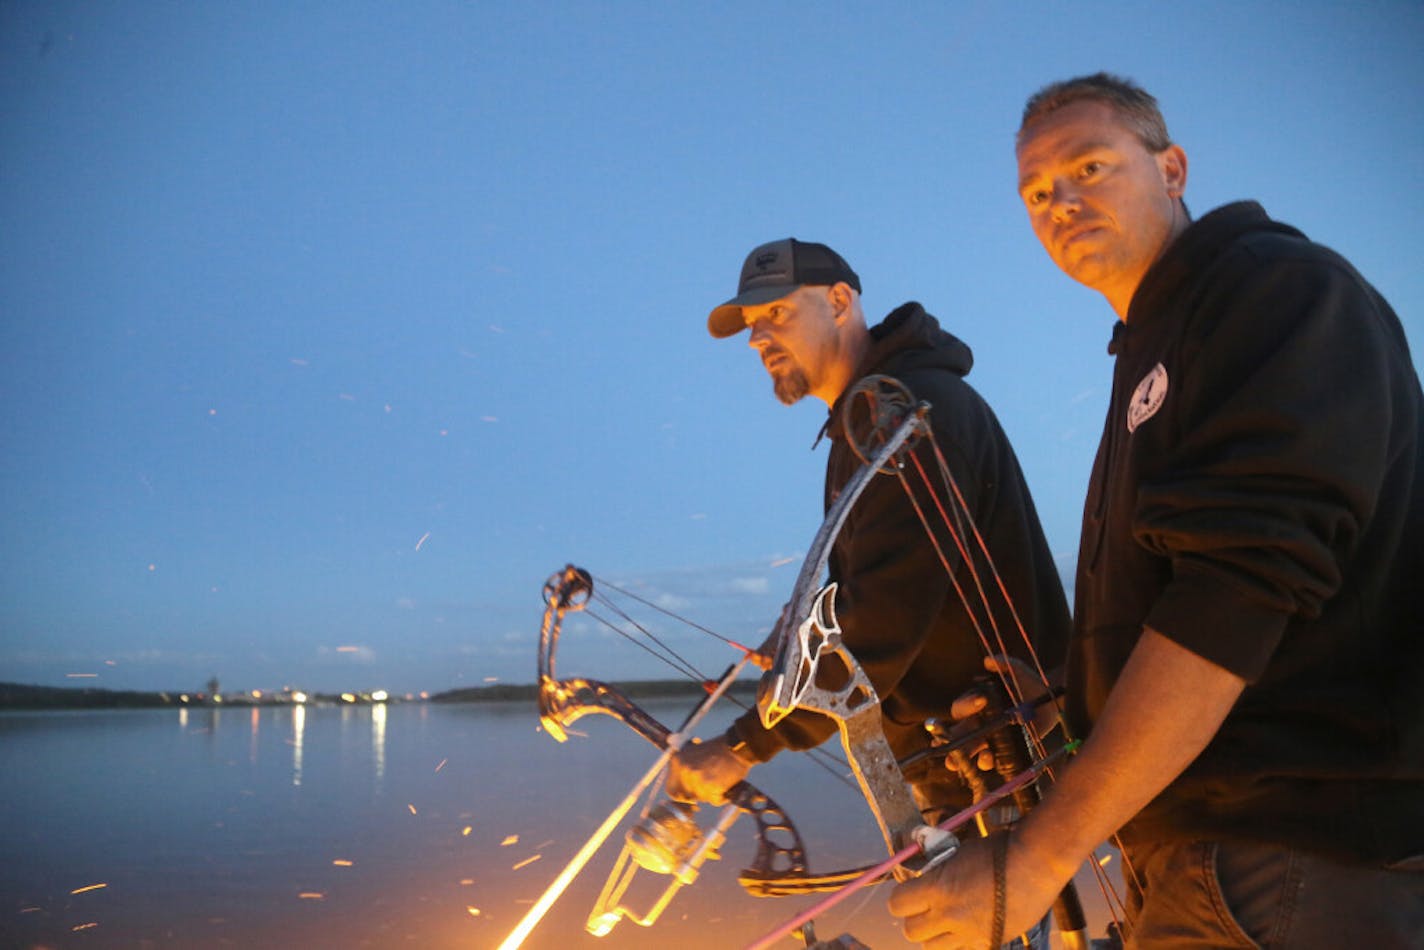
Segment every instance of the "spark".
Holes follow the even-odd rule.
[[[417,542],[415,546],[415,550],[418,551],[422,548],[421,547],[430,536],[430,532],[428,531],[422,535],[422,536]]]
[[[445,758],[437,765],[434,771],[437,773],[442,770],[447,763],[449,758]]]
[[[68,678],[97,678],[98,674],[96,673],[68,673],[64,675]]]
[[[460,885],[465,886],[469,886],[474,884],[474,879],[469,878],[465,878],[460,880]],[[33,909],[37,910],[40,908],[35,908]]]
[[[1105,854],[1098,862],[1101,867],[1106,867],[1112,860],[1112,854]]]
[[[360,653],[360,647],[356,646],[338,646],[335,652],[342,653]]]
[[[784,565],[798,561],[798,559],[794,557],[786,557],[773,560],[769,566],[773,568],[784,566]]]
[[[467,825],[462,829],[461,836],[469,836],[472,831],[472,826]]]
[[[331,862],[334,866],[343,867],[348,867],[353,866],[353,861],[346,859],[335,859]]]
[[[518,870],[541,859],[542,855],[540,854],[536,854],[514,865],[511,870]]]
[[[481,911],[479,908],[471,906],[467,906],[467,912],[473,917],[478,917],[481,915]]]
[[[75,889],[70,892],[73,895],[75,895],[107,887],[107,883],[97,883]]]
[[[417,811],[416,807],[412,804],[408,803],[407,807],[412,815],[416,815]]]
[[[88,922],[83,924],[77,925],[71,928],[72,933],[93,928],[98,926],[98,922]]]
[[[304,900],[323,900],[325,896],[323,892],[299,892],[298,897]]]
[[[501,847],[511,846],[509,845],[517,844],[519,840],[519,836],[516,834],[507,836],[501,843]]]

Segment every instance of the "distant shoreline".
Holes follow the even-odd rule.
[[[0,710],[33,710],[288,706],[295,702],[289,694],[266,694],[256,698],[246,693],[227,694],[217,701],[201,694],[175,691],[124,691],[90,687],[54,687],[0,682]],[[532,684],[498,684],[454,689],[431,695],[426,699],[406,699],[402,695],[374,701],[369,695],[312,693],[305,699],[306,705],[326,705],[417,702],[462,703],[525,701],[537,701],[538,687]],[[618,687],[627,696],[640,699],[691,696],[702,693],[701,684],[683,680],[644,680],[618,683]],[[754,694],[756,681],[748,680],[732,685],[731,693]]]

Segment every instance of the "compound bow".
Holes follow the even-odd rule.
[[[727,792],[727,803],[710,831],[702,831],[695,819],[695,808],[666,800],[644,807],[644,821],[632,830],[587,924],[591,933],[605,934],[625,915],[646,926],[655,921],[679,887],[691,883],[740,813],[751,814],[756,822],[757,856],[738,878],[744,889],[757,896],[784,896],[856,886],[890,870],[898,877],[914,876],[954,852],[955,839],[940,837],[934,847],[922,848],[926,827],[882,730],[878,694],[841,640],[835,614],[836,584],[821,586],[832,547],[857,499],[878,473],[900,477],[962,601],[968,598],[906,480],[907,463],[921,464],[912,449],[921,438],[929,441],[948,489],[950,511],[938,510],[965,563],[973,561],[965,535],[970,530],[997,581],[997,572],[928,427],[929,405],[914,402],[903,385],[887,377],[869,377],[852,388],[843,419],[848,438],[863,462],[830,505],[799,572],[781,629],[776,657],[759,690],[758,710],[768,729],[798,707],[826,715],[836,722],[852,769],[894,861],[817,875],[809,870],[803,841],[784,810],[771,798],[743,780]],[[583,609],[595,591],[589,572],[571,565],[551,577],[543,589],[546,607],[539,648],[539,702],[542,725],[556,740],[565,741],[570,724],[586,714],[606,714],[621,720],[663,753],[501,948],[515,948],[647,787],[654,785],[707,709],[728,687],[753,654],[749,651],[721,677],[679,730],[670,730],[611,683],[583,678],[557,679],[554,657],[565,614]],[[1029,728],[1032,704],[1012,682],[1004,687],[1018,705],[998,722],[974,731],[973,739],[1007,725],[1025,733],[1040,761],[1014,763],[1030,778],[1047,769],[1045,749]],[[621,902],[638,867],[672,876],[672,881],[647,913],[636,914]],[[852,432],[851,411],[856,405],[869,410],[869,423]],[[828,659],[836,669],[830,687],[819,685],[817,673]],[[980,629],[986,653],[1005,652],[996,625],[997,651]],[[984,599],[983,580],[973,571],[979,598]],[[1060,917],[1060,930],[1075,925]],[[976,805],[963,819],[984,809]]]

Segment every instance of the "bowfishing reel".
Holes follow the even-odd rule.
[[[732,802],[724,806],[711,828],[703,829],[696,820],[697,806],[667,799],[649,808],[642,820],[626,833],[624,846],[587,921],[586,930],[595,936],[606,936],[624,917],[645,928],[655,922],[680,888],[694,883],[705,861],[719,859],[718,849],[725,840],[727,831],[744,809]],[[646,911],[640,912],[631,908],[625,899],[639,869],[672,878],[651,900]]]
[[[629,830],[625,839],[632,858],[639,866],[655,873],[677,875],[680,868],[686,867],[688,860],[703,843],[706,838],[695,820],[696,806],[669,800],[655,806],[642,821]],[[716,859],[720,856],[714,851],[707,855],[707,859]]]

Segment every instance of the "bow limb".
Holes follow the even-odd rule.
[[[541,722],[546,731],[558,741],[565,741],[572,724],[586,714],[604,714],[617,718],[659,749],[675,753],[687,735],[735,680],[750,658],[749,653],[726,671],[678,732],[674,732],[646,711],[614,685],[587,678],[557,679],[555,657],[565,613],[583,609],[593,594],[593,581],[588,571],[568,564],[547,581],[544,588],[546,608],[541,629],[538,663],[539,691],[538,698]]]

